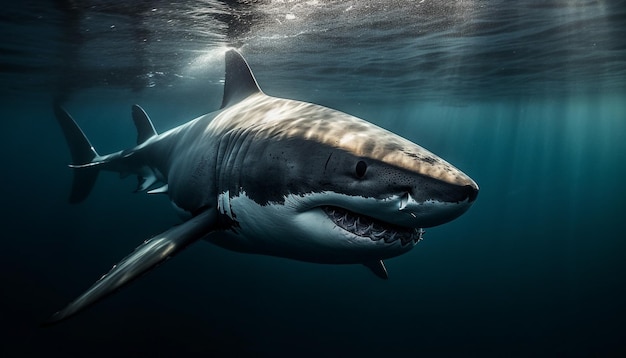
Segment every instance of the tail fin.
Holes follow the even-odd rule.
[[[95,166],[83,166],[92,162],[94,158],[99,156],[85,135],[77,124],[65,109],[57,105],[54,109],[56,118],[59,123],[68,144],[72,158],[72,165],[74,172],[72,188],[69,200],[70,203],[78,203],[83,201],[89,194],[94,185],[98,175],[99,169]]]

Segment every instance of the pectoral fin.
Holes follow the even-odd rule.
[[[213,220],[211,212],[204,212],[184,223],[174,227],[151,239],[146,241],[116,265],[86,291],[63,309],[54,314],[45,324],[47,325],[57,323],[70,317],[112,293],[160,264],[183,249],[191,243],[200,239],[210,232]]]
[[[378,261],[373,261],[367,262],[362,265],[366,266],[369,269],[378,277],[384,279],[388,279],[388,275],[387,270],[383,261],[381,260],[376,260]]]

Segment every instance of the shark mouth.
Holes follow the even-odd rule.
[[[322,209],[326,214],[336,225],[349,232],[357,236],[366,237],[374,241],[378,241],[382,240],[386,243],[392,243],[399,240],[403,246],[412,243],[416,244],[423,239],[423,235],[425,231],[421,228],[408,228],[392,224],[367,216],[350,211],[346,209],[333,206],[323,206]]]

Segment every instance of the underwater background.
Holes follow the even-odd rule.
[[[383,356],[408,357],[538,357],[626,356],[626,110],[626,2],[597,0],[505,1],[321,1],[59,1],[14,2],[0,14],[0,77],[2,240],[0,253],[1,357],[118,357],[131,356],[298,357]],[[230,252],[202,241],[131,285],[63,324],[44,328],[39,325],[89,286],[141,242],[179,222],[166,197],[132,193],[137,181],[104,172],[87,201],[76,206],[67,203],[72,177],[69,151],[52,113],[52,103],[60,103],[74,116],[100,154],[133,146],[137,136],[129,113],[132,103],[143,106],[159,133],[220,107],[223,88],[224,53],[230,47],[242,51],[263,90],[270,95],[313,102],[353,114],[406,137],[446,159],[476,180],[482,190],[470,211],[452,222],[426,230],[425,238],[410,253],[386,261],[390,279],[383,282],[360,265],[322,265]]]

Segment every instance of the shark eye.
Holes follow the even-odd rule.
[[[358,161],[356,165],[355,172],[356,175],[359,179],[364,177],[366,173],[367,168],[367,164],[363,161]]]

